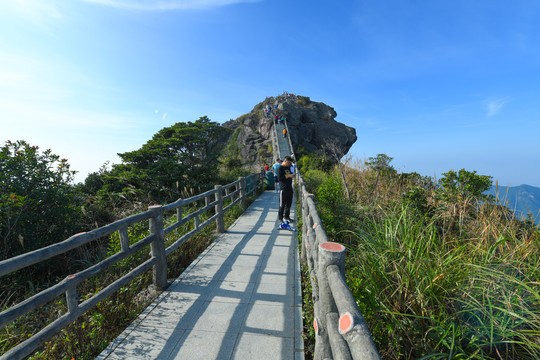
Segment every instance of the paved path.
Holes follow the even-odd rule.
[[[206,360],[215,359],[261,360],[270,359],[303,359],[301,288],[296,233],[277,229],[278,194],[268,190],[254,201],[244,214],[202,254],[192,263],[188,269],[141,314],[97,359],[103,360],[148,359],[202,359]],[[295,215],[293,206],[291,216]]]
[[[276,123],[277,139],[278,145],[281,161],[286,156],[291,156],[292,152],[290,148],[288,137],[284,137],[283,134],[283,130],[286,126],[282,123],[278,123],[277,125]],[[290,137],[290,134],[286,134],[289,135]]]

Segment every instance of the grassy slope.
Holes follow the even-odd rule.
[[[403,196],[418,183],[403,182],[394,176],[380,177],[368,169],[349,169],[347,180],[351,191],[351,200],[336,200],[334,193],[339,179],[338,175],[330,176],[314,171],[307,171],[304,177],[311,184],[325,228],[332,240],[346,245],[348,250],[347,271],[349,285],[368,324],[382,357],[386,359],[470,359],[540,359],[540,235],[537,228],[508,218],[507,212],[499,207],[486,204],[480,205],[472,199],[464,199],[459,203],[446,203],[440,200],[432,190],[418,190],[405,201]]]

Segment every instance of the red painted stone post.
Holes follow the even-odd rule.
[[[318,261],[317,276],[319,291],[319,298],[316,317],[321,334],[318,340],[316,337],[315,353],[320,352],[323,359],[327,357],[328,352],[332,353],[330,341],[328,333],[327,316],[332,313],[337,313],[337,308],[331,291],[326,272],[327,267],[331,265],[337,265],[344,268],[345,251],[345,247],[341,244],[330,242],[321,242],[318,247]],[[319,345],[316,344],[319,339]]]
[[[340,337],[346,340],[352,358],[356,360],[380,360],[378,352],[372,339],[366,323],[346,282],[344,274],[344,269],[338,264],[326,266],[326,276],[328,280],[336,306],[340,315],[339,320],[337,320],[337,313],[336,317],[335,331],[339,331]],[[333,349],[335,345],[332,343]]]

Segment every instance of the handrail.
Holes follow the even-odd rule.
[[[273,130],[272,138],[273,146],[274,160],[280,159],[281,155],[280,151],[279,144],[277,129],[277,123],[274,121],[272,126],[274,131]]]
[[[273,127],[272,135],[273,151],[273,155],[274,159],[282,158],[283,157],[279,145],[279,136],[277,132],[277,123],[276,121],[272,121],[272,129]],[[286,129],[287,139],[289,146],[289,152],[287,152],[287,155],[293,155],[293,158],[295,158],[295,155],[292,142],[289,131],[287,119],[285,119],[283,123],[284,123],[284,128]]]
[[[8,274],[29,266],[46,260],[81,246],[111,233],[127,227],[143,220],[149,219],[152,214],[149,211],[130,216],[89,232],[76,234],[61,242],[8,259],[0,262],[0,276]]]
[[[263,173],[255,173],[224,186],[216,185],[214,189],[187,199],[181,199],[166,205],[150,206],[148,211],[125,218],[91,231],[75,235],[61,242],[27,253],[0,262],[0,277],[64,253],[103,237],[118,232],[121,244],[121,251],[80,272],[70,275],[58,283],[7,309],[0,313],[0,329],[31,311],[44,305],[64,293],[67,301],[68,312],[57,319],[28,339],[20,343],[1,356],[0,360],[15,360],[22,359],[29,355],[40,345],[49,339],[97,304],[151,268],[153,269],[153,283],[157,288],[164,289],[168,286],[167,279],[167,256],[190,238],[215,221],[217,234],[225,232],[224,223],[224,213],[234,205],[240,202],[242,208],[246,209],[246,198],[257,190],[264,180]],[[149,245],[151,252],[150,258],[91,297],[80,304],[76,286],[83,281],[102,272],[106,269]],[[128,226],[145,220],[149,220],[149,235],[134,244],[129,245]],[[179,238],[166,249],[164,236],[194,218],[194,229]],[[183,206],[205,199],[205,206],[183,217]],[[163,214],[176,210],[176,223],[164,228]],[[200,215],[214,208],[216,213],[201,224]],[[224,200],[231,198],[231,204],[223,208]],[[214,196],[214,201],[209,200]],[[229,191],[234,187],[234,191]]]
[[[314,306],[314,318],[315,340],[314,359],[333,359],[376,360],[380,358],[366,323],[346,282],[344,273],[345,265],[345,247],[341,244],[329,241],[318,214],[314,200],[314,195],[307,192],[305,181],[297,170],[296,177],[301,204],[303,224],[302,231],[301,262],[308,265],[312,288],[312,298]]]

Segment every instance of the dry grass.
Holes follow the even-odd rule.
[[[453,202],[445,200],[440,188],[424,179],[391,173],[381,174],[371,170],[362,165],[356,168],[350,167],[346,174],[352,200],[346,204],[348,211],[354,211],[354,222],[343,221],[344,226],[336,232],[334,241],[347,243],[349,254],[347,261],[348,281],[377,344],[382,357],[388,359],[539,359],[540,354],[540,233],[537,227],[514,218],[509,210],[495,203],[464,196]],[[325,198],[318,193],[326,186],[311,189],[319,199]],[[325,204],[319,201],[318,207],[323,214]]]

